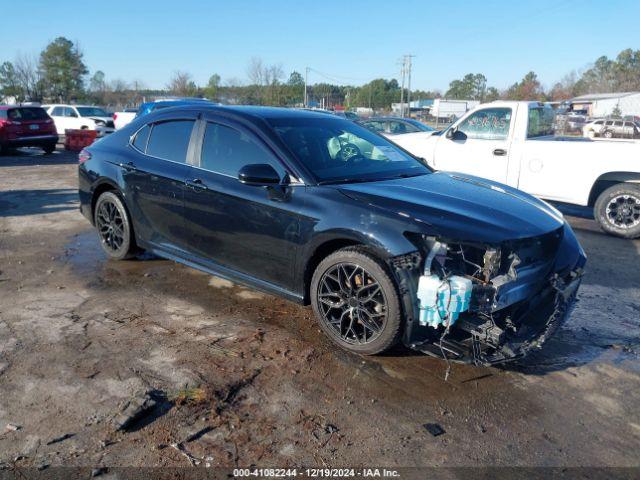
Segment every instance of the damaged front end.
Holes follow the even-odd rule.
[[[571,229],[565,224],[562,228],[541,236],[504,242],[498,245],[482,245],[420,235],[411,236],[419,251],[392,259],[391,264],[399,281],[406,317],[404,344],[425,353],[450,360],[483,365],[502,363],[522,357],[545,342],[568,316],[575,302],[586,258]]]

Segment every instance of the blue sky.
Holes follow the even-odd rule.
[[[149,87],[163,87],[175,69],[190,72],[198,84],[204,84],[212,73],[247,82],[247,66],[252,56],[259,56],[267,63],[281,63],[287,76],[292,69],[302,72],[308,66],[331,77],[334,82],[361,84],[378,77],[395,78],[399,76],[398,59],[405,53],[415,54],[412,81],[413,88],[446,90],[448,82],[469,72],[486,74],[489,85],[505,88],[533,69],[545,85],[549,86],[571,70],[583,68],[602,54],[613,57],[624,48],[640,49],[640,2],[636,0],[540,0],[523,2],[500,0],[471,1],[369,0],[253,0],[111,1],[102,3],[70,0],[2,0],[3,20],[0,30],[0,61],[11,60],[18,54],[36,54],[55,37],[64,36],[79,43],[90,71],[103,70],[108,79],[140,80]],[[309,79],[311,83],[327,80],[313,71]]]

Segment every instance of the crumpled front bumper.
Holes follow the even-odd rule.
[[[403,342],[409,347],[427,354],[452,361],[482,365],[498,364],[516,360],[541,347],[569,317],[574,307],[587,257],[569,226],[565,225],[560,245],[547,273],[528,283],[526,276],[513,282],[517,289],[511,289],[506,285],[509,298],[514,298],[512,291],[522,290],[521,285],[527,285],[527,295],[520,295],[513,304],[492,314],[479,311],[470,311],[462,314],[459,320],[445,334],[443,326],[439,330],[422,327],[417,323],[417,299],[415,295],[415,282],[407,268],[399,269],[394,265],[403,295],[404,309],[408,314]]]
[[[576,296],[582,277],[581,272],[572,272],[572,279],[567,282],[556,277],[551,280],[550,285],[551,290],[542,291],[539,299],[532,299],[531,306],[520,321],[525,331],[520,333],[517,331],[505,336],[504,342],[498,346],[492,354],[488,355],[472,356],[471,362],[481,365],[497,364],[512,361],[524,357],[533,350],[541,349],[543,345],[569,317],[577,301]]]
[[[566,281],[558,277],[552,278],[547,287],[526,302],[514,323],[511,329],[505,328],[476,315],[470,314],[458,320],[448,335],[444,336],[438,331],[433,337],[419,339],[419,335],[416,331],[409,337],[405,336],[405,344],[412,349],[434,356],[452,361],[486,366],[514,361],[525,356],[531,351],[542,348],[543,344],[551,337],[570,315],[576,302],[576,296],[581,280],[581,271],[571,273],[570,280]]]

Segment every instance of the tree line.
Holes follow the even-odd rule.
[[[246,80],[230,78],[223,81],[219,74],[212,74],[205,85],[198,85],[188,71],[175,71],[163,89],[150,89],[140,80],[107,79],[103,71],[97,70],[91,76],[78,46],[64,37],[58,37],[50,43],[36,56],[20,55],[12,61],[6,61],[0,65],[0,97],[13,98],[19,102],[32,101],[83,102],[115,107],[135,106],[145,100],[168,95],[206,98],[223,103],[286,106],[301,106],[304,101],[304,77],[296,70],[286,76],[281,64],[268,64],[258,57],[251,59],[246,70]],[[446,92],[411,90],[411,99],[445,98],[478,100],[484,102],[499,99],[522,100],[564,100],[582,94],[640,90],[640,50],[625,49],[614,60],[603,56],[582,72],[572,71],[546,91],[535,72],[528,72],[520,81],[501,91],[487,84],[487,78],[481,73],[468,73],[463,78],[452,80]],[[327,107],[342,105],[348,108],[369,107],[376,109],[388,109],[401,98],[401,87],[396,79],[377,78],[361,86],[317,82],[307,87],[308,101]],[[408,93],[405,88],[404,99]]]

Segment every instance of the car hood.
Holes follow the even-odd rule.
[[[549,205],[523,192],[498,183],[476,177],[456,173],[436,172],[431,174],[401,179],[336,186],[341,192],[349,197],[415,222],[427,228],[420,229],[454,240],[479,242],[496,244],[508,240],[531,237],[546,234],[559,228],[565,223],[560,213]]]
[[[105,122],[105,123],[113,120],[113,118],[112,117],[102,116],[89,116],[83,118],[89,118],[93,120],[97,120]]]

